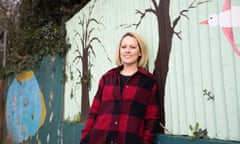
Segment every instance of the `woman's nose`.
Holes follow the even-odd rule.
[[[130,51],[130,47],[127,47],[126,50],[126,52],[129,52]]]

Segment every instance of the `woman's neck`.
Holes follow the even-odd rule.
[[[120,72],[121,74],[126,76],[130,76],[137,72],[138,71],[138,67],[136,66],[123,66],[123,68]]]

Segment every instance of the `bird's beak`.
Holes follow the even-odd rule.
[[[203,20],[205,21],[201,21],[200,24],[209,24],[208,21],[209,20]]]

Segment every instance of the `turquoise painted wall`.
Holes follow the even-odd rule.
[[[34,69],[28,69],[34,71],[37,80],[40,88],[44,96],[46,108],[46,116],[44,124],[40,126],[36,134],[31,136],[25,141],[21,141],[22,143],[37,144],[35,143],[46,144],[54,144],[67,143],[70,141],[78,141],[75,139],[79,138],[79,131],[73,139],[74,135],[74,129],[67,123],[62,121],[63,105],[63,94],[64,72],[63,74],[64,68],[64,58],[59,56],[49,56],[44,58],[38,67]],[[19,138],[16,137],[12,140],[17,143],[20,138]],[[10,85],[12,81],[10,76],[7,84]],[[67,138],[69,138],[68,134],[71,134],[71,140]],[[6,129],[6,136],[8,132]],[[17,110],[16,113],[20,111]],[[66,128],[67,126],[67,130],[65,130]]]

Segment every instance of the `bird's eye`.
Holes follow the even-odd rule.
[[[208,18],[211,19],[213,19],[213,17]]]

